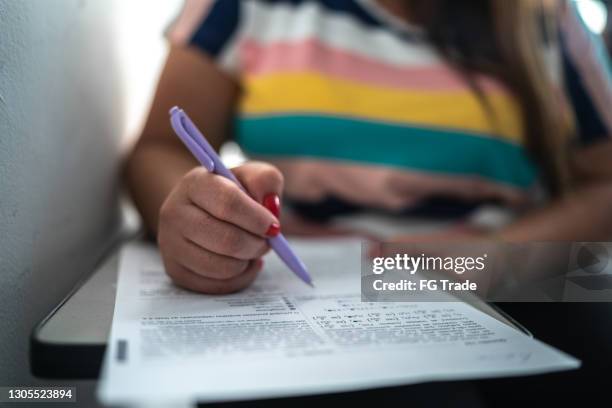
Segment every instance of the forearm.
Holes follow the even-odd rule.
[[[527,215],[504,229],[498,234],[499,238],[505,241],[609,241],[612,237],[612,183],[602,183],[596,185],[580,188],[566,198],[553,203],[546,208]]]
[[[173,106],[178,105],[190,114],[197,122],[214,148],[219,148],[227,139],[230,133],[229,126],[239,91],[238,85],[230,78],[219,70],[213,62],[199,51],[188,47],[173,47],[170,52],[158,84],[155,96],[139,142],[128,159],[125,169],[125,180],[147,228],[153,234],[157,233],[159,211],[166,198],[184,175],[197,166],[197,162],[174,134],[169,122],[168,111]]]
[[[147,143],[138,145],[126,162],[125,175],[126,182],[134,202],[138,209],[149,232],[156,235],[158,223],[159,211],[166,198],[182,177],[198,164],[183,146],[170,145],[162,143]]]

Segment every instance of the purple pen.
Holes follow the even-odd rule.
[[[210,172],[220,175],[233,181],[240,188],[246,192],[244,188],[232,172],[225,167],[215,151],[203,135],[183,110],[175,106],[170,110],[171,124],[176,134],[200,163]],[[270,246],[287,266],[302,280],[309,285],[313,286],[312,280],[304,265],[293,251],[282,234],[267,239]]]

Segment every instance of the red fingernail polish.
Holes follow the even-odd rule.
[[[276,237],[280,232],[280,226],[279,224],[275,222],[274,224],[273,222],[267,231],[266,234],[267,237]]]
[[[280,199],[278,195],[273,193],[266,195],[263,200],[263,204],[275,217],[279,218],[280,216]]]

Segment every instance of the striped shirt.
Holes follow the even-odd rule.
[[[236,138],[247,154],[273,162],[286,174],[288,198],[297,203],[297,207],[325,215],[363,208],[400,208],[410,212],[423,208],[461,213],[479,204],[492,201],[518,207],[530,201],[539,173],[526,152],[524,123],[517,101],[500,82],[484,76],[476,77],[494,113],[494,120],[462,77],[442,59],[417,26],[403,22],[371,0],[231,0],[207,1],[189,0],[167,33],[173,44],[195,46],[215,60],[220,68],[237,79],[243,90],[236,117]],[[573,7],[566,7],[560,18],[560,46],[546,52],[552,74],[574,112],[582,146],[612,137],[612,83],[609,59],[602,42],[587,30]],[[381,188],[394,194],[381,194]]]

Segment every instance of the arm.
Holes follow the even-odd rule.
[[[197,166],[197,162],[174,135],[169,122],[168,110],[175,105],[180,105],[196,120],[205,133],[208,140],[218,149],[229,136],[231,119],[239,92],[238,86],[207,57],[198,50],[190,48],[175,47],[170,51],[157,88],[152,106],[142,134],[126,163],[125,178],[134,201],[144,220],[146,226],[152,234],[157,234],[159,211],[162,204],[172,189],[187,172]]]
[[[606,241],[612,239],[612,163],[610,159],[612,155],[612,142],[603,142],[576,153],[574,161],[574,171],[580,183],[576,190],[567,197],[523,217],[497,234],[500,239],[510,241]]]
[[[609,241],[612,237],[612,161],[612,140],[592,146],[576,153],[573,162],[574,175],[580,180],[577,188],[566,197],[552,202],[544,207],[525,214],[514,222],[498,231],[492,233],[464,225],[459,225],[448,230],[419,235],[396,236],[386,241],[398,243],[415,244],[426,242],[467,242],[493,240],[512,242],[579,241]]]
[[[141,137],[127,162],[126,171],[127,184],[148,228],[156,237],[166,271],[176,284],[195,291],[209,293],[225,293],[237,291],[249,285],[256,277],[262,266],[261,256],[269,249],[265,238],[279,233],[279,222],[275,215],[279,208],[266,208],[258,203],[279,202],[265,198],[281,195],[283,181],[281,174],[272,166],[262,163],[250,163],[232,170],[251,195],[246,194],[233,183],[222,177],[208,172],[197,163],[173,132],[169,123],[168,110],[174,105],[181,105],[197,122],[216,149],[227,139],[238,92],[238,86],[218,69],[209,58],[199,51],[187,48],[178,48],[171,51],[161,77],[149,117]]]

